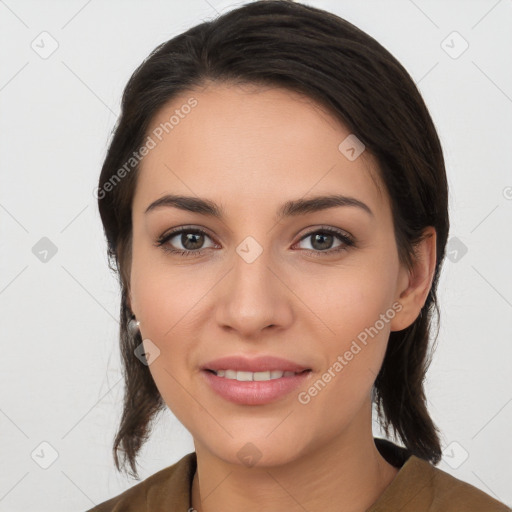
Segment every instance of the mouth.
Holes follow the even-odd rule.
[[[291,393],[299,387],[307,385],[314,373],[313,368],[300,362],[289,359],[268,354],[261,354],[251,357],[247,354],[234,354],[207,362],[200,368],[204,381],[217,395],[230,402],[240,405],[265,405],[289,397]]]
[[[304,369],[300,371],[269,370],[254,372],[229,369],[220,369],[216,370],[204,368],[201,373],[207,386],[220,397],[229,402],[239,405],[249,406],[263,405],[286,399],[298,388],[307,385],[313,373],[311,369]]]
[[[231,380],[236,380],[240,382],[246,382],[255,381],[260,382],[274,380],[284,378],[289,378],[306,373],[311,372],[311,369],[306,369],[299,372],[279,370],[273,370],[257,372],[243,371],[239,371],[231,369],[219,370],[206,369],[204,370],[220,377]]]

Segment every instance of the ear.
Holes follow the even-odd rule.
[[[416,246],[413,267],[410,271],[404,267],[401,268],[396,293],[395,300],[401,304],[402,308],[391,321],[391,331],[400,331],[410,326],[416,319],[419,315],[430,290],[435,270],[436,260],[436,232],[434,227],[430,226],[424,229],[422,241]]]

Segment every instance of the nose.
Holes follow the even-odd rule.
[[[290,288],[290,284],[276,260],[272,260],[269,250],[264,250],[253,261],[245,256],[243,251],[235,252],[231,269],[224,278],[221,286],[216,287],[215,306],[215,319],[217,323],[223,330],[236,332],[240,338],[244,339],[261,337],[263,330],[275,329],[285,329],[293,322],[293,294]]]

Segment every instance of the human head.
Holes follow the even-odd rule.
[[[389,197],[398,257],[405,268],[410,268],[414,259],[414,245],[421,241],[426,227],[433,226],[436,232],[436,266],[431,287],[420,315],[409,327],[390,333],[384,360],[374,384],[374,396],[384,428],[391,428],[415,455],[434,462],[440,459],[440,447],[436,429],[427,411],[423,383],[428,364],[428,348],[431,316],[437,308],[436,289],[448,235],[447,186],[441,146],[428,111],[412,79],[394,57],[371,37],[341,18],[316,8],[287,1],[263,1],[245,5],[209,22],[203,23],[157,47],[133,74],[123,93],[122,112],[104,162],[99,182],[98,204],[108,244],[109,257],[119,277],[122,292],[120,338],[126,385],[123,415],[114,445],[114,457],[118,465],[117,450],[121,448],[134,473],[136,455],[149,433],[150,421],[165,405],[148,368],[133,355],[142,338],[131,336],[125,327],[132,315],[129,301],[132,242],[132,207],[140,161],[120,175],[119,171],[144,144],[157,116],[172,100],[208,83],[250,85],[279,88],[302,94],[327,110],[364,144],[365,150],[378,164],[378,177],[384,185],[383,194]]]

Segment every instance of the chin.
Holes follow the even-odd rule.
[[[272,467],[284,465],[294,461],[299,456],[300,452],[297,443],[290,439],[288,443],[284,443],[280,440],[273,440],[269,438],[267,433],[258,436],[245,436],[242,438],[234,437],[229,443],[223,444],[215,443],[209,450],[214,456],[228,464],[236,465],[250,469],[256,467]]]

